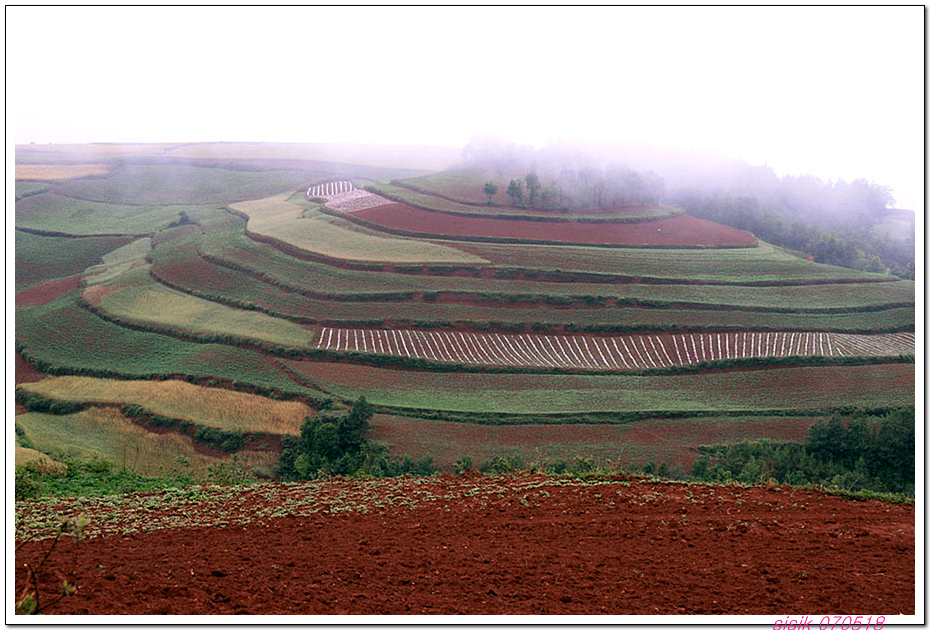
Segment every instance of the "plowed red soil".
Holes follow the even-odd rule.
[[[205,487],[195,499],[181,492],[165,495],[131,495],[116,503],[88,500],[17,506],[24,523],[39,525],[53,513],[86,513],[94,520],[80,546],[64,539],[43,571],[40,602],[53,600],[63,577],[77,582],[77,591],[46,612],[64,614],[456,614],[780,614],[786,611],[915,613],[915,506],[851,500],[785,487],[706,486],[617,479],[591,482],[539,476],[492,478],[471,474],[454,477],[369,481],[337,480],[304,484],[263,484],[246,489]],[[51,544],[49,539],[28,543],[16,553],[16,593],[23,585],[25,563],[36,563]]]
[[[425,211],[402,204],[394,203],[358,211],[351,215],[388,228],[421,234],[467,237],[494,237],[556,242],[629,245],[717,247],[722,246],[749,246],[757,241],[751,233],[686,215],[649,221],[626,223],[560,223],[468,217]]]
[[[19,293],[15,297],[15,304],[17,307],[22,306],[30,306],[43,305],[80,286],[81,274],[76,274],[69,277],[51,281],[25,290]]]

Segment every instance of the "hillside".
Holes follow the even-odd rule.
[[[529,454],[466,439],[475,425],[516,424],[529,434],[548,425],[650,423],[651,431],[627,433],[628,447],[615,452],[597,443],[552,438],[543,451],[567,459],[595,454],[598,460],[690,466],[705,434],[718,443],[765,437],[801,439],[807,426],[841,407],[886,409],[914,402],[914,282],[811,262],[758,240],[750,233],[683,215],[680,209],[640,200],[575,208],[560,206],[553,192],[535,203],[503,198],[508,174],[471,170],[405,172],[447,159],[430,150],[398,150],[396,163],[365,147],[220,143],[211,145],[100,145],[19,147],[16,214],[16,356],[44,373],[109,378],[115,393],[120,379],[180,379],[211,387],[343,409],[362,394],[377,406],[376,435],[396,455],[433,455],[444,467],[461,458]],[[408,434],[419,426],[447,434],[446,448],[426,454]],[[250,426],[244,435],[295,435],[300,427]],[[154,412],[160,404],[123,390],[118,401]],[[49,388],[45,395],[91,406],[105,401]],[[684,441],[671,437],[698,417],[709,428]],[[790,429],[771,421],[787,412],[799,418]],[[496,182],[499,197],[489,204],[484,180]],[[23,415],[17,422],[28,435],[38,420]]]

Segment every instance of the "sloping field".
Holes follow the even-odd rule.
[[[170,289],[153,281],[149,276],[147,265],[132,270],[118,277],[117,284],[101,284],[90,286],[84,290],[83,297],[92,304],[121,321],[138,324],[149,324],[170,329],[218,336],[229,335],[240,338],[252,338],[288,347],[310,347],[314,336],[313,332],[294,323],[260,313],[236,309]]]
[[[16,306],[33,306],[45,304],[67,293],[80,287],[81,283],[81,274],[76,274],[69,277],[51,281],[28,288],[16,294],[15,299]]]
[[[231,208],[248,216],[248,231],[272,238],[302,250],[333,258],[353,260],[408,263],[419,262],[483,264],[483,259],[445,246],[426,243],[412,239],[367,235],[347,228],[334,222],[332,218],[309,209],[305,211],[300,207],[287,201],[291,194],[286,193],[263,199],[233,204]]]
[[[146,256],[151,252],[152,244],[152,238],[140,238],[103,256],[100,264],[87,268],[83,275],[83,281],[88,285],[108,282],[138,266],[144,265]]]
[[[164,163],[160,164],[125,164],[114,170],[104,178],[92,180],[77,180],[61,184],[55,191],[65,196],[115,204],[182,204],[215,203],[263,197],[285,190],[293,190],[309,180],[320,178],[321,174],[309,169],[252,171],[211,168],[181,164]]]
[[[92,408],[75,414],[61,415],[30,413],[17,416],[16,422],[32,445],[39,451],[51,453],[56,456],[90,459],[97,457],[128,468],[143,475],[166,476],[178,468],[177,458],[182,457],[190,463],[183,471],[189,474],[206,475],[208,466],[228,460],[228,456],[207,454],[195,447],[191,438],[174,433],[156,433],[138,426],[115,409],[103,408]],[[238,456],[243,465],[249,468],[273,464],[277,457],[273,452],[241,451]]]
[[[629,223],[558,223],[455,216],[430,212],[402,204],[388,204],[351,213],[351,218],[364,220],[368,226],[378,226],[406,234],[433,237],[451,237],[469,239],[506,239],[552,243],[579,243],[626,246],[685,247],[749,247],[757,242],[751,233],[685,215],[648,221]]]
[[[517,414],[559,414],[605,412],[691,412],[803,410],[825,409],[845,406],[888,407],[913,404],[915,388],[915,365],[910,363],[835,367],[808,367],[653,376],[621,375],[586,376],[580,375],[441,373],[422,371],[399,371],[365,366],[304,361],[284,361],[290,368],[329,393],[350,401],[363,394],[373,404],[405,408],[445,410],[459,412]]]
[[[49,232],[80,235],[139,234],[151,233],[178,220],[182,211],[190,212],[192,207],[180,205],[157,206],[150,204],[139,205],[104,203],[72,198],[53,193],[44,193],[19,200],[16,204],[16,226]]]
[[[30,234],[16,230],[14,234],[15,278],[17,291],[56,279],[72,276],[101,261],[102,256],[130,242],[132,239],[124,237],[106,238],[79,238],[47,237]]]
[[[187,420],[203,426],[215,427],[232,431],[255,433],[298,434],[305,417],[314,414],[306,404],[292,401],[280,401],[246,393],[201,386],[177,380],[156,381],[134,380],[130,381],[77,376],[47,377],[41,381],[21,385],[25,390],[58,400],[98,403],[114,403],[138,405],[154,413],[171,418]]]
[[[302,614],[781,614],[785,610],[874,611],[882,625],[891,615],[915,613],[915,509],[913,503],[857,502],[797,488],[668,484],[645,479],[609,478],[586,481],[538,476],[498,477],[468,476],[368,481],[336,480],[309,483],[182,489],[96,501],[63,500],[19,503],[18,541],[30,533],[47,536],[56,515],[84,512],[90,519],[84,543],[70,546],[59,565],[78,590],[48,611],[59,614]],[[25,563],[37,563],[48,550],[48,540],[23,544],[15,556],[17,593],[26,581]],[[53,601],[60,580],[44,581],[41,601]],[[837,566],[844,569],[844,579],[836,579]]]
[[[51,190],[52,186],[51,184],[44,182],[19,180],[15,182],[15,200]]]
[[[128,329],[106,321],[78,305],[73,292],[45,305],[16,310],[16,341],[24,346],[23,354],[36,361],[72,372],[108,376],[151,378],[179,375],[208,379],[212,378],[269,388],[291,394],[314,396],[314,392],[300,385],[282,373],[273,360],[259,352],[216,343],[192,343],[159,334]]]
[[[372,439],[389,445],[393,454],[408,456],[416,460],[432,455],[441,470],[452,470],[453,463],[468,455],[476,467],[496,457],[506,458],[515,455],[525,462],[543,465],[558,460],[570,462],[577,457],[591,458],[597,463],[641,467],[651,461],[688,469],[699,456],[698,445],[724,444],[756,439],[786,440],[803,442],[808,429],[819,418],[811,417],[710,417],[645,420],[626,424],[543,424],[491,425],[378,415],[371,420]]]
[[[632,335],[613,337],[570,335],[521,335],[464,333],[452,331],[434,331],[324,328],[317,339],[317,348],[331,350],[406,357],[458,364],[608,370],[634,370],[687,365],[735,359],[804,356],[839,357],[864,356],[892,356],[914,353],[914,333],[902,333],[883,335],[843,335],[818,332],[715,333],[668,335]]]
[[[42,181],[65,180],[90,176],[105,175],[109,170],[109,164],[15,164],[15,180],[37,180]]]

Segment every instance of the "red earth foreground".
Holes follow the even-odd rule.
[[[694,485],[631,478],[583,480],[536,475],[489,477],[471,473],[459,476],[370,481],[341,479],[301,484],[262,484],[246,487],[210,486],[110,499],[61,500],[53,504],[19,503],[16,510],[35,537],[49,534],[43,527],[52,514],[87,514],[92,520],[80,545],[62,538],[40,574],[40,604],[54,600],[63,578],[77,584],[77,591],[46,610],[50,614],[785,614],[792,612],[835,614],[915,614],[915,514],[913,504],[850,500],[794,488]],[[27,542],[16,553],[16,590],[22,592],[26,563],[36,563],[47,551],[52,539]]]

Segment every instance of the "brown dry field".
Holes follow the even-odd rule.
[[[694,485],[620,478],[585,481],[541,476],[491,477],[471,473],[459,476],[368,481],[339,479],[301,484],[262,484],[246,488],[207,487],[194,503],[176,495],[131,495],[116,503],[71,500],[17,505],[24,520],[39,523],[52,513],[89,515],[92,522],[81,545],[65,539],[40,572],[40,603],[53,601],[63,578],[77,584],[76,592],[45,611],[53,614],[780,614],[790,610],[824,614],[853,611],[889,615],[915,612],[915,505],[848,500],[798,488]],[[27,564],[35,564],[49,549],[51,539],[28,542],[16,552],[16,593],[23,593]]]

